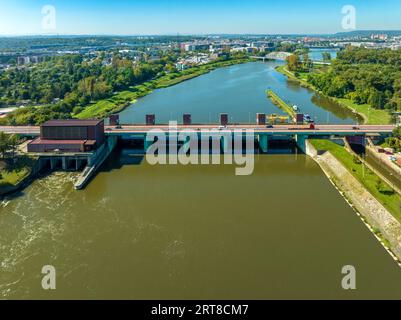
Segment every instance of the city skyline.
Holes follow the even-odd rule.
[[[3,0],[0,15],[0,35],[137,35],[172,35],[177,33],[185,35],[224,34],[330,34],[352,30],[343,28],[342,23],[344,16],[342,10],[345,5],[352,5],[356,11],[356,21],[355,30],[401,30],[401,23],[398,18],[401,7],[400,1],[388,0],[383,3],[359,0],[346,3],[337,0],[329,3],[314,0],[303,2],[290,0],[283,4],[267,1],[254,0],[246,2],[236,0],[230,2],[223,0],[213,2],[208,0],[201,3],[179,0],[169,1],[163,0],[147,1],[139,0],[135,1],[117,0],[112,5],[106,1],[88,1],[84,3],[74,0],[67,3],[57,0],[52,2],[19,0],[13,1]],[[54,9],[55,24],[48,28],[43,28],[43,20],[50,14],[49,7]]]

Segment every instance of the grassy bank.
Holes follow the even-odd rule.
[[[154,89],[166,88],[194,78],[205,74],[218,68],[227,67],[232,65],[245,63],[251,61],[248,59],[234,59],[236,60],[219,61],[200,66],[195,67],[178,72],[165,75],[137,86],[133,87],[128,90],[120,92],[109,98],[101,100],[95,103],[88,105],[83,111],[73,117],[81,119],[100,118],[105,118],[111,114],[120,112],[127,107],[135,102],[140,98],[150,94]]]
[[[0,195],[10,192],[26,179],[30,176],[33,167],[35,163],[35,159],[27,156],[21,156],[16,158],[16,163],[11,159],[0,160]]]
[[[333,97],[329,97],[318,90],[312,85],[308,83],[306,74],[300,75],[298,78],[295,74],[288,70],[286,66],[280,66],[275,69],[290,79],[297,82],[302,86],[313,90],[326,97],[330,99],[341,107],[346,108],[360,115],[363,119],[365,124],[391,124],[391,118],[390,114],[386,111],[372,108],[370,105],[366,104],[361,105],[355,104],[352,100],[348,99],[341,99]]]
[[[277,67],[276,68],[276,72],[277,71],[288,77],[289,79],[294,81],[300,84],[301,86],[306,87],[312,89],[314,89],[312,85],[307,82],[305,74],[298,76],[300,77],[295,76],[295,74],[288,70],[286,66],[279,66]]]
[[[310,140],[313,146],[318,150],[330,151],[332,155],[336,157],[349,171],[388,211],[399,221],[401,222],[401,196],[394,192],[390,186],[383,181],[374,173],[365,166],[345,149],[345,148],[328,140],[317,140]]]
[[[292,107],[290,106],[279,97],[275,92],[271,90],[267,90],[266,93],[268,97],[269,98],[270,98],[273,103],[285,112],[291,117],[295,117],[296,115],[296,114]]]

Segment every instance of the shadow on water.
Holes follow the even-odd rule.
[[[333,114],[337,117],[344,120],[349,118],[353,118],[356,121],[362,122],[364,120],[357,114],[355,114],[350,110],[344,107],[330,99],[322,95],[315,93],[312,98],[311,101],[318,106],[327,111],[328,111]]]
[[[141,166],[146,160],[146,156],[143,151],[143,144],[141,145],[123,142],[125,143],[119,143],[113,152],[106,160],[97,172],[109,172],[122,169],[125,166]],[[287,155],[304,154],[296,145],[295,141],[282,139],[284,140],[279,140],[269,141],[268,153],[263,153],[256,142],[254,146],[254,155]],[[242,154],[246,155],[246,146],[244,142]],[[209,150],[209,155],[213,155],[212,149]],[[222,151],[220,155],[224,155]]]
[[[142,164],[144,160],[145,156],[143,153],[143,149],[135,148],[130,148],[126,146],[118,145],[112,153],[106,160],[100,168],[98,172],[110,172],[116,170],[118,170],[127,165],[133,165],[137,166]]]

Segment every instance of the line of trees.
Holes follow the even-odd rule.
[[[101,54],[95,59],[88,61],[81,55],[69,55],[50,58],[46,61],[26,68],[11,69],[0,74],[0,103],[7,105],[19,104],[24,100],[30,100],[29,107],[19,108],[7,117],[0,120],[0,125],[39,125],[50,119],[68,119],[81,112],[92,103],[112,97],[114,93],[125,90],[148,81],[168,74],[173,75],[178,72],[175,65],[179,53],[172,50],[164,53],[159,51],[158,60],[150,60],[142,59],[135,63],[129,58],[116,53],[112,56],[105,57],[106,53]],[[219,59],[225,60],[234,59],[241,56],[231,55]]]
[[[157,60],[147,62],[143,61],[134,64],[131,60],[114,53],[110,64],[105,64],[105,59],[101,56],[97,59],[87,62],[82,55],[70,55],[58,57],[54,57],[32,67],[13,69],[0,74],[0,104],[9,105],[17,105],[28,99],[30,107],[20,108],[5,119],[1,119],[0,123],[9,125],[40,124],[50,119],[65,119],[80,112],[90,103],[113,96],[113,92],[125,90],[132,86],[140,84],[166,72],[172,68],[172,62],[175,58],[173,52]]]
[[[387,109],[391,111],[401,110],[401,50],[394,50],[386,49],[380,50],[350,47],[339,53],[337,59],[333,61],[332,66],[327,72],[321,73],[311,73],[308,77],[308,81],[322,92],[330,96],[341,98],[347,98],[358,104],[370,104],[373,108],[380,109]]]
[[[114,91],[125,89],[132,85],[138,84],[151,78],[161,71],[167,63],[167,61],[160,60],[152,62],[144,62],[133,65],[132,60],[126,59],[116,54],[112,59],[112,65],[104,65],[104,60],[101,58],[91,61],[85,61],[82,55],[70,55],[59,57],[53,57],[42,63],[32,67],[24,68],[12,69],[0,75],[0,96],[2,101],[8,105],[16,104],[22,100],[28,100],[33,104],[47,104],[51,103],[56,99],[63,99],[78,100],[77,102],[84,104],[91,100],[101,99],[108,96]]]

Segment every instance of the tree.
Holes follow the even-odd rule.
[[[19,145],[20,140],[18,136],[14,134],[13,135],[9,135],[7,141],[8,139],[7,143],[10,150],[11,149],[12,154],[12,158],[15,159],[16,150],[18,145]]]
[[[328,52],[323,52],[322,55],[323,61],[331,61],[332,57],[331,59],[331,54]]]
[[[95,100],[99,100],[107,97],[111,95],[112,91],[112,87],[108,85],[105,81],[98,81],[100,82],[96,82],[93,89],[93,97]]]
[[[15,155],[15,149],[16,151],[19,141],[19,139],[17,135],[10,135],[3,132],[0,132],[0,153],[4,159],[6,156],[7,151],[11,150],[12,151],[13,159]]]
[[[311,59],[310,60],[309,55],[308,53],[304,53],[303,56],[303,66],[302,66],[304,71],[309,72],[313,67],[313,63]]]
[[[384,96],[383,92],[377,91],[379,90],[372,88],[369,96],[368,103],[374,108],[379,109],[383,109],[384,107]]]
[[[297,54],[293,54],[295,55],[292,55],[287,58],[288,68],[291,71],[298,71],[301,65],[299,56]]]
[[[2,158],[5,158],[6,156],[6,154],[10,147],[9,135],[5,134],[4,132],[0,132],[0,153],[2,156]]]

